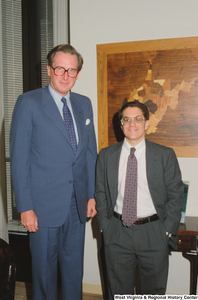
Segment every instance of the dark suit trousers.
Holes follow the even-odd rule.
[[[82,300],[82,286],[83,266],[84,242],[85,224],[80,223],[80,222],[77,210],[75,198],[71,200],[70,210],[68,213],[65,223],[61,227],[47,228],[39,228],[36,233],[30,233],[30,246],[32,257],[33,290],[33,300],[57,300],[57,268],[59,260],[61,275],[61,299],[64,300],[70,299],[75,300]]]
[[[141,294],[165,294],[166,286],[167,282],[169,253],[168,240],[162,223],[160,220],[140,225],[132,225],[131,227],[127,228],[122,225],[121,221],[112,216],[103,232],[104,238],[106,263],[109,283],[109,300],[114,299],[114,294],[134,294],[136,267],[138,263],[140,273],[141,289]]]

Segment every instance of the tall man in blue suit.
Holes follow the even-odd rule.
[[[168,263],[169,245],[176,249],[178,231],[181,215],[183,192],[183,185],[179,165],[173,149],[150,142],[145,139],[145,133],[149,126],[149,112],[147,107],[142,103],[135,101],[123,105],[119,114],[121,127],[125,137],[124,141],[101,150],[98,159],[96,171],[96,206],[98,213],[99,228],[103,233],[109,285],[109,300],[114,299],[114,294],[134,294],[136,267],[138,263],[140,273],[142,294],[165,294],[168,274]]]
[[[32,258],[33,290],[33,300],[57,300],[57,265],[59,260],[62,288],[62,299],[82,300],[82,287],[84,240],[85,224],[87,217],[93,217],[96,213],[94,196],[95,174],[95,165],[97,153],[91,102],[87,97],[71,92],[71,90],[79,76],[83,63],[83,57],[70,45],[58,45],[49,52],[47,57],[48,61],[47,70],[51,83],[46,87],[29,92],[19,96],[14,109],[11,128],[10,150],[12,179],[16,200],[17,208],[21,215],[21,223],[30,233],[30,247]]]

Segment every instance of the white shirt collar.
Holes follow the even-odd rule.
[[[56,103],[60,102],[63,97],[60,95],[52,88],[50,84],[48,84],[48,86],[50,93],[51,94],[53,98]],[[65,97],[67,101],[67,105],[69,101],[70,104],[70,90]]]
[[[136,150],[136,152],[135,153],[137,157],[137,154],[141,153],[144,148],[145,150],[145,138],[143,138],[143,140],[133,148],[137,149]],[[124,146],[125,151],[130,152],[130,150],[132,146],[127,142],[126,138],[125,137],[123,144],[123,148]]]

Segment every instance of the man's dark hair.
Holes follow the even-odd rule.
[[[127,102],[122,106],[119,112],[119,120],[121,120],[123,116],[123,112],[126,108],[131,107],[137,107],[141,109],[146,120],[149,120],[149,111],[146,105],[136,100],[135,101]]]
[[[80,53],[77,52],[75,48],[68,44],[61,44],[55,47],[49,52],[47,56],[48,64],[50,66],[52,66],[55,58],[55,56],[58,52],[69,53],[73,55],[76,55],[78,60],[78,72],[82,69],[83,63],[83,59]]]

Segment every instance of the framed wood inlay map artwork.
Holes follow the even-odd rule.
[[[150,126],[145,137],[149,140],[167,146],[171,147],[175,150],[177,157],[198,157],[198,37],[191,37],[189,38],[182,38],[144,41],[108,44],[97,45],[97,64],[98,86],[98,126],[99,150],[104,147],[114,144],[123,138],[120,128],[117,114],[120,108],[125,102],[137,100],[143,103],[149,108],[150,116]]]

